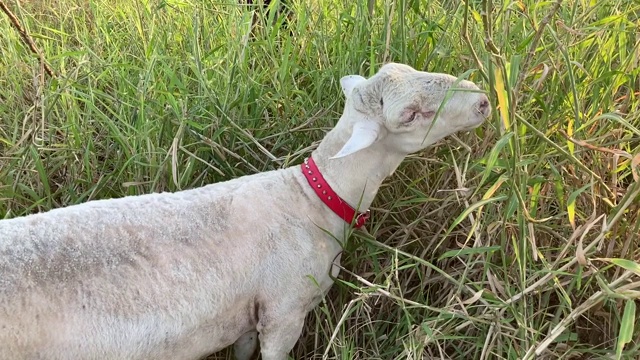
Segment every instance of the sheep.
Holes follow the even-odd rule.
[[[455,132],[470,130],[480,125],[491,113],[489,100],[474,83],[446,74],[422,72],[403,64],[387,63],[368,79],[358,75],[343,76],[339,81],[346,100],[340,120],[305,161],[296,166],[254,174],[193,189],[93,201],[11,219],[0,220],[0,360],[37,359],[199,359],[232,345],[236,360],[248,360],[259,350],[263,360],[285,360],[300,336],[306,314],[323,299],[337,275],[342,245],[350,231],[366,222],[370,206],[383,180],[392,174],[404,158]]]

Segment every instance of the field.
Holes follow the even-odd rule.
[[[473,80],[488,92],[494,109],[491,119],[473,132],[450,137],[421,153],[411,155],[381,189],[365,232],[355,232],[343,253],[343,270],[327,299],[308,317],[303,334],[291,355],[296,359],[640,359],[640,342],[636,306],[640,293],[640,3],[632,0],[516,1],[469,0],[465,1],[288,1],[289,11],[275,12],[276,1],[268,9],[229,1],[161,0],[56,0],[22,1],[4,1],[30,36],[52,72],[51,76],[3,13],[0,20],[0,219],[92,200],[153,192],[186,189],[261,171],[299,164],[340,116],[344,102],[337,80],[347,74],[373,75],[385,61],[404,62],[420,70],[449,73]],[[231,359],[231,352],[223,351],[210,359]]]

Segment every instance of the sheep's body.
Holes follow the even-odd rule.
[[[0,360],[41,359],[61,360],[66,359],[198,359],[233,343],[237,360],[249,360],[259,341],[262,360],[284,360],[299,337],[305,317],[331,286],[348,225],[321,201],[297,166],[244,177],[191,190],[96,201],[0,222]],[[408,153],[415,152],[452,133],[478,126],[490,113],[488,100],[484,94],[455,92],[447,104],[439,107],[456,79],[448,75],[423,73],[401,64],[387,64],[369,81],[357,75],[340,79],[347,100],[343,115],[312,155],[322,175],[343,201],[355,208],[368,209],[384,179],[392,173]],[[459,84],[464,89],[478,90],[470,81]],[[441,109],[439,119],[434,121],[436,110]]]
[[[326,237],[314,223],[337,232],[341,220],[316,201],[308,201],[307,196],[314,196],[299,171],[290,168],[258,174],[182,192],[144,195],[92,202],[0,222],[0,347],[0,359],[84,359],[87,353],[99,355],[104,359],[196,359],[232,344],[241,335],[256,328],[261,312],[264,321],[268,314],[281,311],[306,313],[318,302],[321,292],[306,275],[315,277],[324,291],[332,284],[326,274],[341,246]],[[289,304],[279,304],[282,294],[287,294]],[[299,292],[292,297],[291,288]]]

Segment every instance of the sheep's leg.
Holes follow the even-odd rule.
[[[258,335],[257,330],[252,330],[242,335],[234,344],[234,355],[236,360],[251,360],[257,348],[258,342]]]
[[[303,313],[290,312],[280,317],[268,317],[269,320],[265,322],[261,321],[258,327],[262,360],[286,360],[289,353],[294,346],[301,334],[304,322],[305,314]]]

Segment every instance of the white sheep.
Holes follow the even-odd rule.
[[[382,181],[393,173],[406,155],[420,150],[450,134],[479,126],[490,113],[489,99],[472,83],[445,74],[419,72],[406,65],[389,63],[369,80],[355,74],[340,79],[346,102],[342,117],[304,164],[174,193],[159,193],[90,202],[33,215],[0,221],[0,360],[39,359],[199,359],[234,343],[235,359],[249,360],[259,345],[263,360],[285,360],[300,335],[305,315],[314,308],[332,285],[330,274],[337,277],[341,244],[352,219],[361,225]],[[355,217],[353,208],[363,209]]]

